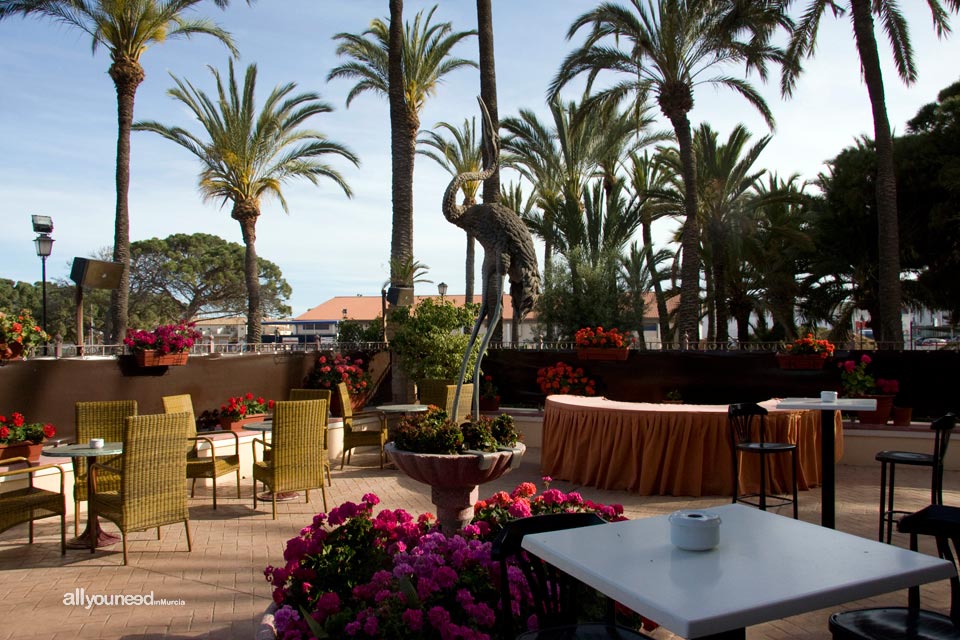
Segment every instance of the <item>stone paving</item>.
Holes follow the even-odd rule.
[[[318,492],[312,492],[309,505],[302,500],[278,504],[278,520],[272,521],[268,504],[252,508],[250,479],[242,481],[243,499],[236,499],[235,486],[222,486],[216,512],[207,493],[189,501],[193,550],[189,554],[182,525],[162,527],[162,539],[157,541],[155,532],[134,533],[130,539],[130,565],[124,568],[119,544],[93,553],[83,550],[68,550],[65,557],[60,556],[56,520],[38,521],[35,545],[28,545],[26,524],[0,535],[0,640],[32,638],[74,639],[79,638],[253,638],[270,600],[270,590],[262,575],[265,565],[280,562],[285,541],[296,534],[322,506]],[[379,470],[375,454],[354,454],[354,466],[333,470],[333,486],[327,490],[330,508],[346,500],[358,501],[362,493],[375,492],[381,499],[383,508],[404,508],[412,513],[433,512],[428,488],[393,470]],[[879,468],[839,466],[837,526],[844,531],[873,539],[877,533]],[[727,502],[723,497],[649,497],[579,487],[558,480],[553,486],[565,491],[579,489],[586,498],[605,503],[622,503],[630,518],[666,514],[681,508],[706,507]],[[828,639],[827,617],[836,607],[748,628],[748,639]],[[183,600],[183,605],[65,606],[65,594],[81,589],[88,595],[124,595],[153,594],[154,599]],[[897,469],[898,506],[917,509],[929,502],[929,470]],[[481,498],[528,480],[541,487],[537,449],[529,449],[522,466],[495,482],[481,487]],[[924,589],[922,599],[925,607],[948,611],[949,586],[945,581]],[[819,489],[801,492],[801,519],[819,523]],[[905,591],[848,604],[841,608],[906,604]],[[945,479],[945,503],[957,505],[960,494],[960,474],[948,472]],[[677,637],[660,628],[652,635],[661,639]],[[907,546],[906,537],[898,534],[894,543]],[[920,549],[933,554],[932,544]]]

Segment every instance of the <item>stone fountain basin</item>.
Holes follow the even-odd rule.
[[[416,453],[397,449],[393,443],[388,443],[385,448],[386,453],[398,468],[414,480],[433,486],[469,488],[497,479],[512,467],[517,465],[525,452],[525,446],[519,442],[515,449],[506,449],[491,453],[474,452],[457,455]]]

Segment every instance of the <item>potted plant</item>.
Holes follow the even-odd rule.
[[[575,337],[578,358],[586,360],[626,360],[629,354],[629,340],[615,328],[605,330],[602,326],[594,328],[588,327],[582,328],[576,332]]]
[[[254,422],[263,421],[266,416],[267,411],[272,411],[274,404],[274,400],[267,400],[262,397],[257,397],[249,393],[229,398],[226,404],[221,405],[219,417],[222,430],[241,431],[244,424]]]
[[[414,307],[398,307],[390,313],[389,319],[396,332],[389,344],[401,367],[422,390],[428,389],[427,395],[421,394],[420,401],[424,404],[443,404],[442,399],[446,394],[448,386],[457,384],[462,360],[469,341],[469,337],[479,306],[474,304],[459,307],[451,303],[442,303],[426,297]],[[471,353],[466,370],[472,372],[479,350],[478,343]],[[472,384],[465,384],[461,394],[469,401],[473,393]],[[430,395],[429,391],[434,391],[435,395]]]
[[[541,390],[545,395],[560,394],[591,396],[596,395],[596,381],[586,376],[582,368],[578,367],[575,368],[563,362],[558,362],[557,364],[539,369],[537,380]]]
[[[480,392],[479,403],[479,407],[481,411],[497,411],[500,406],[500,398],[498,389],[494,383],[492,375],[487,374],[483,376]]]
[[[478,485],[496,479],[518,464],[525,450],[510,416],[504,414],[494,419],[485,416],[459,425],[450,419],[445,410],[432,406],[425,412],[406,416],[398,423],[393,442],[386,444],[385,451],[396,466],[413,479],[430,485],[432,489],[432,500],[437,507],[439,522],[443,531],[452,534],[468,523],[473,516],[473,504],[477,499]]]
[[[372,379],[365,367],[367,363],[361,358],[331,353],[319,354],[313,368],[304,380],[304,388],[328,389],[334,392],[337,385],[341,382],[346,383],[351,399],[351,406],[354,411],[361,411],[372,391]],[[332,415],[342,415],[339,394],[332,393],[330,411]]]
[[[831,357],[835,350],[835,346],[826,339],[816,339],[811,332],[805,336],[794,340],[792,344],[782,346],[782,351],[776,354],[778,365],[781,369],[806,370],[815,370],[822,369],[827,359]]]
[[[449,637],[489,638],[497,636],[499,570],[491,557],[491,543],[506,522],[525,516],[564,512],[594,512],[607,521],[625,520],[622,506],[593,503],[575,492],[565,493],[549,487],[540,493],[534,483],[523,483],[509,493],[501,491],[477,503],[473,521],[451,537],[437,531],[435,519],[429,514],[413,515],[401,509],[373,512],[380,499],[373,493],[365,494],[359,503],[346,502],[325,514],[319,514],[286,545],[281,566],[268,566],[264,573],[273,590],[272,620],[277,639],[304,640],[311,638],[365,637],[438,639]],[[528,583],[520,570],[507,573],[522,609],[512,613],[517,619],[516,628],[526,631],[537,628]]]
[[[177,366],[186,364],[189,354],[189,350],[196,342],[202,338],[202,334],[194,328],[194,323],[179,323],[159,326],[151,331],[128,329],[124,342],[135,356],[138,365],[142,367],[159,366]]]
[[[45,438],[52,438],[56,433],[56,429],[52,424],[39,422],[27,423],[23,414],[16,412],[12,412],[9,417],[0,414],[0,460],[23,456],[32,462],[38,462]]]
[[[892,379],[876,378],[866,370],[872,363],[871,357],[866,354],[862,354],[858,362],[850,359],[838,364],[841,371],[840,377],[845,397],[863,397],[876,399],[878,408],[874,411],[858,411],[859,422],[867,424],[884,424],[889,420],[893,405],[893,398],[899,390],[899,381]]]
[[[50,338],[34,320],[29,310],[24,309],[17,315],[0,312],[0,364],[8,360],[14,360],[31,355],[36,347],[49,342]]]

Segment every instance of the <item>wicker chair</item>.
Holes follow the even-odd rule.
[[[0,533],[25,522],[29,522],[29,543],[34,544],[34,520],[56,516],[60,517],[61,556],[65,554],[65,522],[66,504],[64,490],[64,472],[58,464],[49,464],[35,467],[31,466],[21,469],[11,470],[0,473],[0,478],[12,478],[19,475],[28,475],[28,486],[26,487],[0,493]],[[33,476],[36,472],[53,468],[59,473],[60,489],[58,493],[34,487]],[[5,460],[3,464],[29,463],[26,457],[16,457]]]
[[[92,438],[101,438],[108,442],[123,442],[125,422],[126,417],[137,416],[137,401],[98,401],[96,402],[77,402],[75,406],[76,418],[76,443],[86,443]],[[84,458],[73,458],[74,478],[74,497],[75,509],[74,513],[75,535],[79,535],[79,526],[80,502],[88,500],[87,462]],[[113,476],[109,473],[102,473],[100,478],[101,486],[106,490],[118,490],[120,483],[118,476]],[[122,464],[122,456],[113,456],[100,461],[105,465],[120,468]]]
[[[462,385],[461,395],[458,409],[455,413],[453,407],[457,385],[441,379],[424,379],[417,382],[420,404],[433,405],[445,410],[450,418],[457,421],[471,415],[474,384],[470,383]]]
[[[189,430],[190,414],[183,413],[135,416],[127,418],[124,433],[124,449],[121,468],[112,468],[103,464],[95,464],[90,467],[94,489],[90,498],[91,518],[103,517],[115,523],[122,533],[123,565],[128,563],[127,533],[156,527],[160,539],[160,526],[183,522],[186,532],[188,550],[192,551],[187,501],[183,485],[186,472],[186,460],[183,443]],[[110,490],[102,481],[105,471],[120,475],[119,490]],[[91,535],[91,553],[96,552],[96,538]]]
[[[372,446],[379,447],[380,457],[380,466],[382,470],[385,459],[384,447],[388,438],[388,431],[386,421],[386,416],[383,412],[375,411],[353,412],[347,387],[345,383],[339,383],[337,389],[343,411],[343,451],[341,459],[341,471],[344,466],[344,462],[349,462],[352,457],[352,450],[357,447],[364,446]],[[379,429],[363,430],[354,430],[353,423],[355,419],[370,416],[376,416],[380,422]]]
[[[329,409],[332,396],[332,391],[328,389],[308,389],[296,388],[289,391],[288,400],[292,401],[313,400],[325,400]],[[324,433],[321,454],[324,471],[329,486],[332,486],[331,468],[329,457],[327,435],[327,430],[325,426],[322,433]]]
[[[206,436],[198,436],[191,396],[187,394],[173,396],[163,396],[162,400],[165,413],[189,413],[190,419],[186,442],[186,478],[192,480],[190,497],[194,498],[196,479],[211,479],[213,488],[213,508],[217,509],[217,478],[230,473],[236,473],[237,499],[241,497],[240,480],[239,438],[237,433],[232,431],[223,432],[234,439],[234,454],[217,455],[213,439]],[[209,448],[210,456],[199,456],[198,446],[199,442],[206,442]]]
[[[253,451],[254,510],[257,506],[256,481],[268,486],[271,493],[273,519],[276,519],[276,493],[285,492],[304,491],[309,504],[309,490],[320,488],[325,512],[327,507],[322,458],[318,453],[321,449],[327,422],[327,403],[323,400],[279,402],[275,404],[271,443],[256,437],[252,443]],[[257,445],[271,451],[270,461],[257,460]],[[324,428],[318,429],[318,424]]]

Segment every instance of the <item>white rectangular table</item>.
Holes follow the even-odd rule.
[[[701,638],[719,634],[725,638],[745,638],[745,627],[950,577],[956,573],[952,562],[737,504],[728,504],[708,509],[721,517],[719,547],[705,552],[684,551],[671,545],[668,516],[662,516],[525,536],[523,548],[669,630],[687,638]]]
[[[841,398],[832,402],[825,402],[818,398],[785,398],[777,404],[777,409],[797,409],[808,410],[819,409],[821,413],[821,464],[823,481],[821,491],[821,523],[824,527],[835,528],[835,492],[836,488],[835,467],[835,444],[834,419],[836,412],[843,410],[854,411],[876,411],[876,400],[864,398]]]

